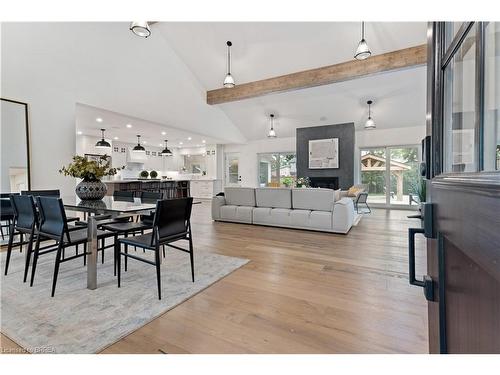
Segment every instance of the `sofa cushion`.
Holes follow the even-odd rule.
[[[245,206],[255,206],[255,188],[233,187],[225,187],[225,196],[226,204],[230,205]]]
[[[269,224],[279,226],[291,226],[291,213],[294,211],[290,209],[278,208],[274,208],[258,207],[253,209],[253,222],[257,224]]]
[[[255,207],[241,206],[229,205],[225,205],[220,208],[220,218],[223,220],[233,221],[247,223],[252,223],[252,212]]]
[[[332,213],[324,211],[315,211],[294,209],[291,214],[291,225],[297,227],[306,228],[317,229],[332,230]]]
[[[255,193],[256,203],[257,207],[262,207],[283,208],[290,209],[292,208],[291,195],[291,189],[285,188],[256,188]]]
[[[329,189],[307,188],[301,188],[299,189],[292,189],[292,198],[293,208],[297,209],[323,211],[332,212],[335,198],[334,190]]]

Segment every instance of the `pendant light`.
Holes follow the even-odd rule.
[[[104,135],[105,129],[100,129],[102,134],[102,139],[98,141],[95,145],[95,148],[102,149],[111,148],[111,144],[104,139]]]
[[[149,24],[147,21],[133,21],[135,22],[131,22],[129,29],[137,36],[146,38],[150,36],[151,32]]]
[[[145,148],[140,144],[140,135],[137,135],[138,140],[138,144],[134,147],[132,151],[136,153],[141,153],[145,152]]]
[[[268,138],[276,138],[276,133],[274,129],[274,114],[270,114],[270,129],[268,133]]]
[[[364,128],[368,130],[371,129],[375,129],[376,127],[374,120],[371,117],[371,105],[373,102],[372,100],[368,100],[367,102],[369,109],[369,115],[364,127]]]
[[[232,88],[235,86],[235,82],[233,77],[231,74],[231,54],[230,50],[232,45],[232,41],[227,41],[227,73],[224,80],[223,86],[226,88]]]
[[[165,147],[163,151],[161,153],[162,156],[173,156],[172,152],[168,149],[167,144],[168,140],[165,140]]]
[[[365,40],[364,35],[365,34],[364,29],[364,22],[362,22],[362,38],[359,43],[355,53],[354,58],[358,60],[362,60],[366,59],[371,56],[371,52]]]

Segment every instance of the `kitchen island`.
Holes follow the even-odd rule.
[[[182,198],[191,196],[190,191],[190,180],[171,180],[149,179],[131,179],[129,180],[120,180],[102,181],[108,186],[107,195],[112,195],[116,191],[123,191],[134,192],[138,198],[141,192],[157,192],[162,193],[162,199]]]

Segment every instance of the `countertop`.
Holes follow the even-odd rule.
[[[110,184],[133,183],[140,182],[172,182],[187,181],[191,182],[202,181],[215,181],[215,179],[209,178],[189,179],[185,179],[179,178],[181,179],[143,179],[111,180],[107,180],[109,181],[102,180],[103,183]]]

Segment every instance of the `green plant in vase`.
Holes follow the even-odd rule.
[[[139,176],[141,177],[139,178],[147,179],[149,175],[149,172],[145,170],[143,170],[144,171],[141,171]]]
[[[310,181],[309,177],[301,177],[297,179],[296,183],[296,187],[300,188],[305,187],[310,187]]]
[[[149,173],[149,175],[152,179],[156,179],[158,176],[158,175],[157,171],[153,170]]]
[[[111,167],[111,160],[109,156],[105,155],[100,156],[97,160],[89,160],[84,156],[75,155],[72,162],[66,166],[63,166],[59,171],[62,175],[81,179],[82,181],[76,186],[75,191],[78,197],[83,200],[97,200],[101,199],[106,195],[107,189],[106,185],[100,180],[106,176],[112,176],[116,174],[118,170],[124,168],[115,168]]]

